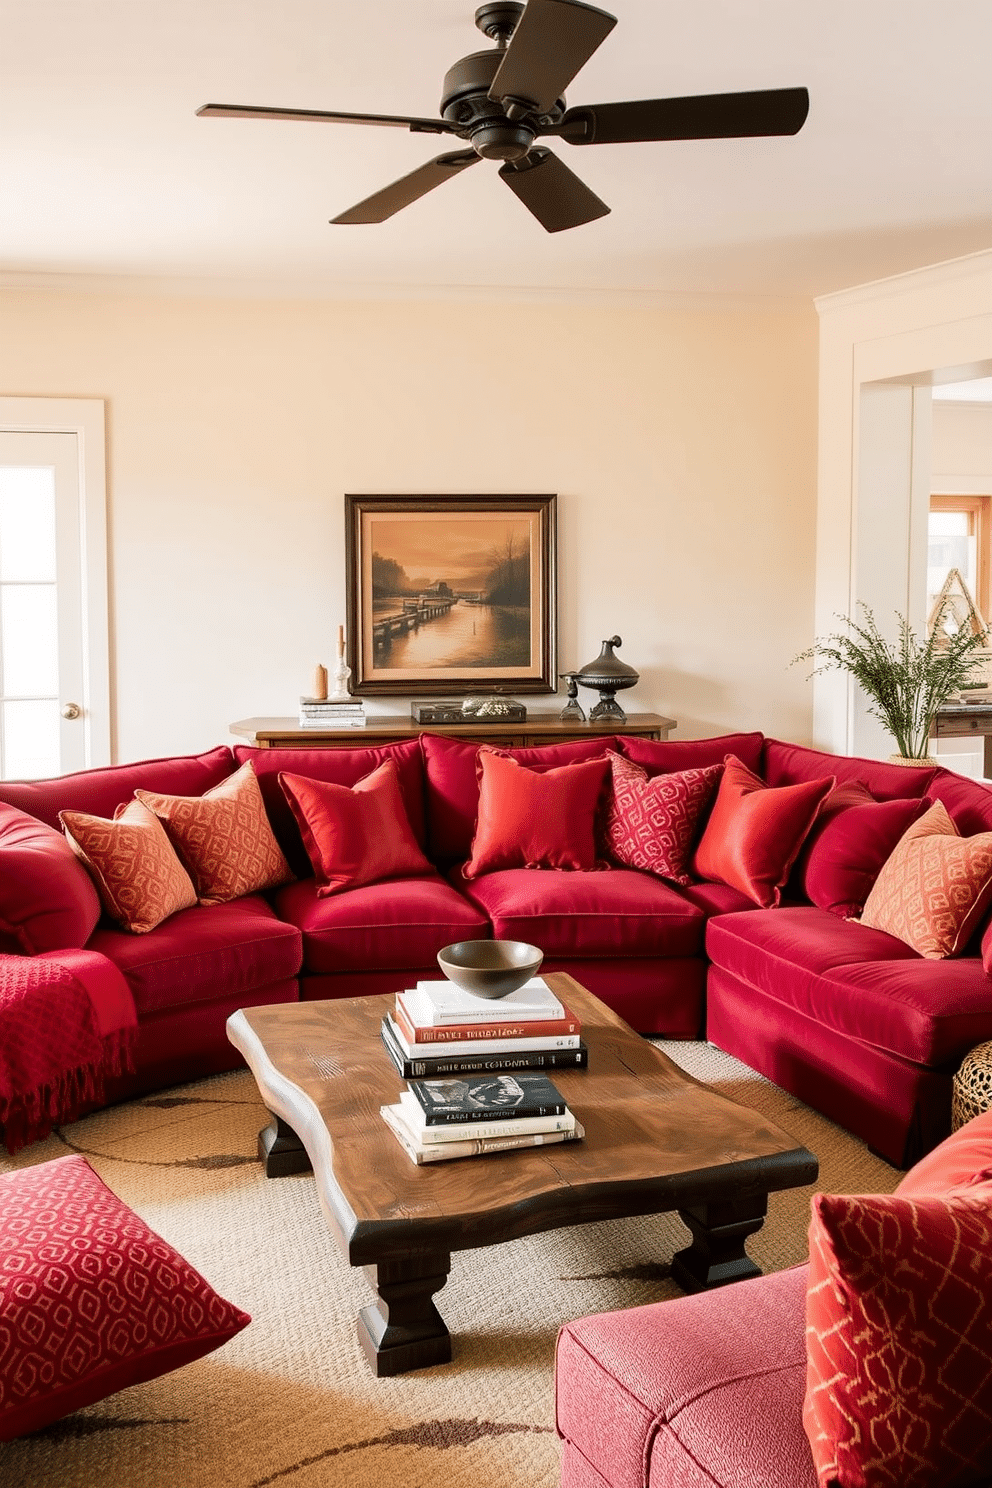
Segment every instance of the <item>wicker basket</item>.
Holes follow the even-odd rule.
[[[952,1130],[956,1130],[972,1118],[992,1108],[992,1040],[976,1046],[965,1058],[953,1079],[952,1096]]]

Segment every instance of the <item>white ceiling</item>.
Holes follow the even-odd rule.
[[[36,282],[39,275],[137,276],[325,294],[470,288],[517,291],[814,295],[992,247],[992,0],[612,0],[619,24],[569,88],[568,104],[806,84],[812,97],[809,121],[796,138],[554,148],[613,209],[611,216],[562,234],[547,235],[484,161],[380,226],[330,226],[327,219],[452,145],[445,138],[363,127],[195,118],[205,101],[434,116],[444,73],[458,57],[490,45],[473,26],[473,0],[0,0],[0,268],[5,283]]]

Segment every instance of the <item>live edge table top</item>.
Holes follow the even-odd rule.
[[[487,1245],[558,1227],[633,1215],[727,1205],[739,1210],[763,1208],[768,1192],[814,1182],[817,1159],[766,1118],[692,1079],[566,973],[549,973],[547,983],[581,1020],[590,1059],[586,1070],[555,1069],[551,1076],[585,1130],[585,1140],[418,1167],[411,1162],[379,1115],[380,1105],[395,1103],[404,1085],[379,1040],[381,1020],[394,1001],[386,995],[240,1009],[228,1022],[229,1038],[245,1057],[268,1109],[296,1133],[310,1161],[325,1214],[352,1266],[406,1258],[416,1251],[447,1252]]]

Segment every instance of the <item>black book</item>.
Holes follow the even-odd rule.
[[[539,1073],[521,1071],[466,1076],[449,1079],[426,1079],[409,1081],[409,1086],[423,1110],[427,1126],[450,1123],[564,1115],[567,1109],[564,1099],[548,1077]]]
[[[483,1075],[514,1070],[563,1068],[586,1068],[588,1064],[588,1048],[581,1040],[578,1048],[560,1049],[549,1048],[545,1051],[496,1052],[466,1056],[457,1054],[455,1044],[450,1055],[412,1058],[408,1056],[393,1036],[388,1018],[383,1018],[381,1030],[381,1038],[389,1057],[404,1080],[475,1074]]]

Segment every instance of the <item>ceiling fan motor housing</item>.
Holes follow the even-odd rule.
[[[460,136],[469,140],[478,154],[484,158],[511,161],[520,159],[528,153],[541,125],[558,123],[564,112],[564,101],[560,99],[549,113],[538,116],[524,107],[520,118],[509,119],[502,103],[489,97],[489,91],[504,55],[501,50],[485,50],[468,55],[455,63],[445,74],[440,110],[443,118],[453,125]]]

